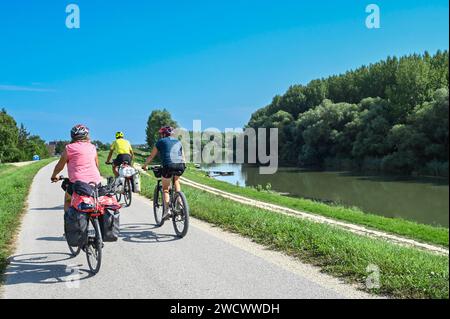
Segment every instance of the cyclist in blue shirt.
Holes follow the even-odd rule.
[[[159,129],[160,138],[153,149],[142,168],[146,171],[148,166],[159,153],[162,164],[162,185],[164,194],[164,198],[167,208],[170,200],[169,191],[172,177],[175,177],[175,188],[176,192],[180,192],[181,190],[179,179],[183,174],[186,168],[186,167],[182,144],[179,140],[173,137],[174,129],[168,125]],[[164,212],[163,220],[169,218],[169,212]]]

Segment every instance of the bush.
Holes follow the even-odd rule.
[[[445,177],[449,178],[449,162],[442,162],[435,160],[432,161],[427,163],[425,167],[420,173],[422,175],[436,176]]]
[[[361,165],[361,169],[362,171],[373,172],[379,172],[381,171],[382,163],[382,158],[366,157],[363,161]]]
[[[345,171],[354,170],[358,170],[359,168],[356,162],[353,160],[349,158],[326,158],[324,162],[324,165],[325,169],[332,170],[347,170]]]
[[[414,170],[416,162],[414,161],[416,160],[413,153],[409,151],[402,152],[397,152],[389,155],[383,158],[381,165],[383,172],[395,174],[411,174]]]

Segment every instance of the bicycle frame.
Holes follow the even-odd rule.
[[[175,200],[175,192],[176,194],[174,187],[175,189],[175,176],[172,176],[171,181],[171,183],[169,187],[169,207],[172,208],[172,206]],[[157,188],[162,187],[162,178],[158,178],[157,183]],[[163,196],[164,194],[164,189],[163,191]],[[164,201],[164,198],[163,199]]]
[[[86,243],[83,247],[79,246],[77,250],[73,249],[70,245],[69,248],[74,256],[76,256],[80,253],[81,249],[85,250],[88,263],[90,269],[93,274],[97,274],[100,269],[102,261],[102,253],[103,243],[100,225],[99,222],[99,217],[103,214],[99,209],[99,189],[96,187],[94,187],[94,192],[93,196],[95,207],[95,211],[90,213],[85,214],[89,215],[88,222],[88,231],[91,223],[94,230],[94,244],[90,241],[92,237],[89,233],[89,230],[86,236]],[[90,247],[93,246],[96,253],[94,257],[96,261],[95,268],[91,262],[91,252]],[[61,176],[60,175],[59,181],[64,180],[68,180]]]
[[[176,192],[175,186],[176,176],[172,174],[171,183],[169,186],[169,199],[168,208],[173,212],[164,218],[164,211],[161,213],[161,208],[165,208],[166,203],[164,197],[164,192],[161,184],[163,180],[160,166],[151,168],[157,178],[157,184],[155,188],[153,200],[153,208],[156,222],[159,227],[163,226],[167,217],[172,219],[172,221],[176,234],[181,238],[186,236],[189,226],[189,206],[183,191]],[[180,203],[180,209],[179,211],[177,204]],[[178,228],[181,224],[183,229]]]

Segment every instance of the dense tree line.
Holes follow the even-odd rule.
[[[421,55],[415,54],[399,58],[391,57],[383,61],[356,69],[341,75],[312,81],[308,85],[292,85],[284,95],[275,97],[271,104],[253,114],[248,126],[255,128],[279,127],[280,161],[286,164],[326,168],[373,170],[391,173],[424,174],[448,176],[448,114],[449,110],[448,91],[449,80],[448,51],[438,51],[435,55],[425,54]]]
[[[0,163],[8,162],[31,161],[34,155],[38,155],[42,158],[48,157],[49,155],[45,141],[38,136],[29,134],[23,125],[18,126],[13,117],[8,114],[4,108],[0,112]]]

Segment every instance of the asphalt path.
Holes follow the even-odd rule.
[[[191,226],[187,238],[181,239],[176,238],[171,222],[160,228],[155,227],[151,201],[136,195],[130,208],[121,209],[121,237],[117,243],[105,243],[101,272],[94,276],[90,274],[84,253],[75,258],[70,256],[63,234],[63,193],[59,184],[50,184],[49,179],[55,163],[43,168],[35,177],[29,197],[28,208],[16,241],[16,251],[9,259],[4,285],[0,291],[2,298],[49,298],[65,298],[74,299],[83,298],[192,299],[203,298],[237,299],[358,298],[371,297],[350,285],[322,273],[316,268],[253,243],[249,240],[223,231],[195,219],[191,219]]]

